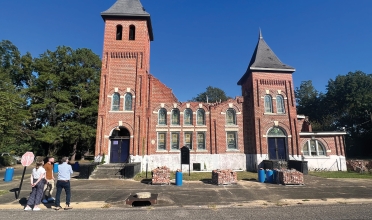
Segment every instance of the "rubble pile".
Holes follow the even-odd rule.
[[[162,185],[166,184],[170,185],[170,170],[168,167],[164,166],[160,167],[158,167],[153,170],[152,171],[152,184],[155,185]]]
[[[278,169],[276,178],[277,176],[276,182],[280,184],[287,185],[302,185],[304,184],[304,180],[303,173],[300,172],[294,169],[290,169],[292,170],[279,170]]]
[[[221,185],[225,185],[236,184],[237,182],[237,174],[236,172],[229,169],[225,170],[213,170],[212,173],[212,184]]]
[[[348,172],[349,171],[354,171],[360,173],[366,172],[367,171],[371,171],[372,169],[372,161],[370,160],[347,160],[346,163]]]

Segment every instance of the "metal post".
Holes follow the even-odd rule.
[[[18,195],[16,191],[16,199],[18,199],[20,194],[21,189],[24,177],[26,169],[26,166],[24,166],[24,168],[21,180],[20,185],[18,191]]]

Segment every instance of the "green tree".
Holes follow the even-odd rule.
[[[24,87],[19,79],[23,74],[22,65],[23,57],[21,57],[17,47],[13,45],[10,41],[5,40],[0,42],[0,78],[2,79],[0,82],[0,151],[20,154],[27,150],[32,149],[28,143],[30,139],[30,133],[27,127],[30,117],[29,111],[27,109],[27,103],[24,91]]]
[[[204,102],[214,103],[215,102],[222,102],[227,100],[231,98],[231,97],[226,96],[226,94],[223,90],[216,87],[208,86],[205,92],[200,93],[195,97],[193,97],[191,101]]]
[[[47,51],[34,60],[34,71],[36,76],[30,84],[29,92],[31,105],[31,111],[33,114],[33,128],[36,140],[40,141],[42,146],[45,147],[49,155],[54,155],[59,151],[63,153],[69,152],[74,158],[78,149],[94,147],[95,139],[95,134],[98,111],[99,82],[101,62],[98,56],[88,49],[80,49],[74,50],[69,47],[58,47],[56,51]]]

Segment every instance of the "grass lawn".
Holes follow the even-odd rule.
[[[367,179],[372,178],[372,174],[371,174],[367,172],[362,174],[360,173],[345,171],[330,171],[328,172],[309,172],[310,175],[326,178],[360,178]]]
[[[0,190],[0,196],[5,194],[9,192],[5,190]]]
[[[201,181],[210,180],[212,176],[212,172],[190,172],[190,177],[188,172],[183,172],[183,180],[188,181]],[[257,180],[257,178],[258,174],[253,172],[241,171],[237,171],[237,174],[238,180]],[[146,179],[146,172],[142,172],[137,174],[134,178],[134,180],[139,181]],[[152,176],[151,172],[148,172],[147,176],[147,180],[152,178]],[[175,172],[171,172],[171,176],[170,179],[175,179]]]

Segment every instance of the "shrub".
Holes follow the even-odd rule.
[[[10,166],[15,164],[16,162],[14,158],[10,156],[0,156],[0,164],[4,166]]]

